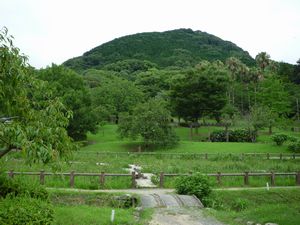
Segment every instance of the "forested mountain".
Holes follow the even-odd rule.
[[[64,65],[77,71],[81,71],[92,68],[98,69],[102,69],[123,60],[136,59],[156,64],[158,68],[175,67],[184,67],[193,66],[203,60],[213,61],[218,60],[224,61],[228,58],[233,56],[239,59],[248,66],[251,66],[255,64],[254,60],[249,54],[249,53],[229,41],[225,41],[213,35],[199,31],[194,31],[190,29],[178,29],[164,32],[153,32],[130,35],[115,39],[99,46],[85,53],[81,56],[70,59],[65,62]]]

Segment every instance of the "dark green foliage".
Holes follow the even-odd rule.
[[[171,78],[181,73],[181,71],[175,70],[165,70],[151,69],[145,72],[141,72],[136,75],[135,84],[137,86],[143,91],[146,97],[146,98],[161,97],[166,98],[167,94],[167,92],[170,88],[171,84]]]
[[[289,144],[288,147],[289,150],[295,153],[300,153],[300,140],[296,140],[298,141],[295,141]]]
[[[94,111],[92,110],[91,97],[88,90],[85,86],[82,77],[73,71],[69,69],[62,66],[53,65],[45,69],[40,70],[38,73],[38,77],[43,80],[48,81],[49,87],[56,96],[61,98],[64,104],[67,108],[73,112],[73,116],[69,120],[69,124],[67,128],[68,133],[73,139],[77,140],[81,140],[86,138],[86,134],[88,131],[93,132],[97,131],[98,118]]]
[[[252,142],[254,138],[255,134],[255,132],[248,129],[238,129],[234,130],[229,130],[229,142]],[[210,135],[210,140],[213,142],[226,142],[226,131],[224,130],[220,130],[216,131],[213,131]]]
[[[0,175],[0,197],[4,198],[8,195],[15,196],[20,196],[27,195],[33,198],[38,198],[43,200],[47,200],[48,198],[48,193],[45,188],[39,185],[33,184],[29,184],[16,179],[11,179],[4,175]]]
[[[284,142],[288,140],[288,135],[284,134],[276,134],[272,136],[272,140],[279,146],[281,146]]]
[[[291,81],[297,84],[300,84],[300,58],[297,62],[297,64],[294,68],[294,72],[292,76],[290,78]]]
[[[175,186],[176,191],[178,194],[193,195],[200,199],[205,206],[205,199],[208,199],[212,191],[207,177],[199,173],[196,173],[190,176],[184,176],[177,178]]]
[[[180,29],[162,32],[141,33],[122,37],[101,45],[83,54],[82,56],[70,59],[64,63],[64,65],[73,69],[80,71],[91,68],[101,69],[110,64],[130,59],[137,59],[141,62],[146,60],[156,64],[160,67],[185,67],[192,66],[203,60],[213,61],[218,59],[224,62],[227,58],[233,56],[240,59],[243,62],[248,65],[254,65],[255,61],[251,57],[248,52],[244,51],[232,43],[221,39],[205,32],[197,31],[193,31],[190,29]],[[115,68],[118,67],[122,69],[124,62],[121,62],[112,66]],[[141,65],[139,62],[132,65]],[[135,68],[131,66],[130,69]]]
[[[0,200],[0,224],[3,225],[43,225],[52,224],[54,217],[54,211],[49,203],[42,200],[23,196],[21,197],[8,197],[4,199]]]
[[[227,88],[228,80],[228,73],[223,64],[219,62],[211,63],[204,61],[195,68],[183,72],[183,74],[176,77],[172,80],[172,84],[170,96],[173,109],[176,115],[186,120],[195,122],[200,118],[206,115],[209,115],[220,112],[226,103],[226,99],[225,92]]]
[[[143,101],[143,93],[139,88],[135,86],[133,82],[127,80],[116,76],[111,76],[110,78],[106,78],[99,87],[94,88],[91,90],[92,100],[94,110],[98,112],[98,115],[104,116],[107,121],[110,116],[114,116],[116,119],[116,123],[118,123],[119,114],[123,112],[129,112],[139,103]]]
[[[148,61],[143,60],[145,61],[134,59],[127,59],[129,60],[118,61],[118,62],[107,65],[103,68],[105,70],[112,71],[120,73],[122,73],[122,77],[123,77],[129,80],[133,80],[134,78],[134,74],[138,73],[139,72],[144,72],[149,70],[149,69],[157,67],[156,65]]]
[[[121,137],[128,137],[133,139],[137,139],[138,137],[142,137],[145,147],[171,147],[175,146],[178,142],[178,138],[172,128],[170,123],[171,117],[170,113],[167,109],[164,101],[157,99],[152,99],[145,103],[137,105],[134,109],[132,114],[123,114],[121,117],[118,129]]]

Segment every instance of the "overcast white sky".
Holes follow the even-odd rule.
[[[81,55],[92,48],[118,37],[141,32],[162,31],[180,28],[189,28],[208,32],[226,40],[233,42],[247,51],[253,56],[262,51],[268,52],[274,60],[287,62],[295,64],[300,57],[300,0],[0,0],[0,27],[6,26],[15,38],[15,45],[19,47],[23,53],[29,56],[30,64],[38,68],[47,66],[53,62],[59,64],[70,58]]]

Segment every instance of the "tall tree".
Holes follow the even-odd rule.
[[[197,122],[199,118],[205,115],[213,114],[220,111],[226,104],[226,94],[228,78],[228,73],[224,66],[216,63],[203,62],[202,64],[197,66],[197,68],[182,72],[183,74],[174,78],[173,83],[170,94],[171,102],[177,115],[186,120],[193,122]]]
[[[270,59],[270,55],[265,52],[262,52],[258,54],[255,58],[255,59],[257,63],[258,67],[262,69],[262,71],[265,71],[266,67],[270,65],[271,61]]]
[[[67,134],[65,127],[68,125],[68,119],[72,115],[58,99],[47,88],[46,84],[34,77],[32,71],[27,63],[27,58],[20,53],[18,48],[13,45],[12,37],[8,35],[7,29],[5,28],[0,31],[0,151],[0,158],[14,149],[18,149],[22,150],[28,162],[41,161],[45,163],[60,157],[68,156],[71,150],[75,148]]]
[[[111,116],[115,116],[116,120],[116,123],[118,123],[119,115],[122,112],[127,112],[134,108],[136,104],[143,101],[143,95],[142,91],[135,86],[133,82],[117,77],[112,77],[104,83],[98,87],[91,90],[92,94],[93,104],[94,107],[98,107],[100,106],[108,112]]]
[[[73,111],[73,117],[70,119],[68,127],[67,126],[68,133],[73,139],[78,140],[82,140],[86,138],[86,133],[89,131],[93,133],[97,131],[98,118],[95,114],[92,108],[91,99],[90,93],[87,88],[84,84],[82,77],[73,71],[63,66],[58,66],[53,64],[52,66],[45,69],[40,70],[38,73],[38,77],[48,82],[49,87],[56,96],[61,98],[67,109]]]
[[[175,133],[170,123],[171,119],[171,115],[169,111],[166,106],[166,102],[159,99],[150,99],[148,102],[142,103],[136,106],[131,114],[126,113],[122,115],[120,121],[118,129],[121,137],[128,137],[134,139],[141,137],[146,148],[153,146],[156,147],[171,147],[177,144],[178,138]]]
[[[274,75],[268,77],[260,82],[257,95],[257,100],[259,105],[264,108],[264,114],[265,120],[269,129],[269,133],[272,134],[272,127],[278,122],[280,118],[284,118],[290,113],[291,109],[291,103],[289,94],[286,90],[281,80],[277,79]]]

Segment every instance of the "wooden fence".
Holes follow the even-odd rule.
[[[39,176],[40,184],[45,184],[45,177],[48,176],[58,175],[62,176],[62,175],[70,177],[70,187],[74,189],[75,179],[76,176],[93,177],[99,177],[99,184],[104,188],[105,181],[105,177],[131,177],[131,188],[136,188],[136,175],[134,171],[130,174],[113,174],[101,172],[102,173],[81,173],[73,171],[66,173],[55,173],[42,171],[38,172],[16,172],[11,170],[7,172],[9,177],[14,178],[15,175],[24,175]],[[295,176],[295,184],[300,186],[300,172],[278,172],[256,173],[249,172],[239,173],[223,173],[219,172],[217,173],[205,174],[206,176],[211,177],[216,177],[217,183],[222,186],[222,177],[244,177],[244,185],[249,185],[249,177],[270,177],[270,185],[275,187],[275,178],[279,176]],[[164,187],[164,183],[165,177],[188,176],[193,173],[183,174],[169,174],[162,172],[159,175],[159,187],[162,188]]]
[[[78,153],[87,154],[96,154],[97,156],[108,155],[122,156],[125,155],[147,156],[168,157],[173,158],[171,157],[178,158],[194,158],[207,159],[215,157],[239,157],[243,159],[243,158],[250,157],[258,157],[264,159],[300,159],[300,154],[298,153],[244,153],[184,153],[180,152],[176,153],[156,152],[121,152],[93,151],[78,151]]]
[[[278,176],[295,176],[295,184],[300,187],[300,172],[279,172],[259,173],[246,172],[242,173],[225,173],[217,172],[219,173],[205,174],[205,175],[209,177],[216,177],[217,183],[222,186],[222,177],[243,177],[244,179],[244,185],[249,185],[249,177],[253,176],[254,177],[270,177],[270,182],[271,186],[275,186],[275,178]],[[191,175],[193,173],[185,174],[166,174],[162,172],[160,174],[159,184],[160,188],[164,188],[164,178],[166,177],[185,176]]]

